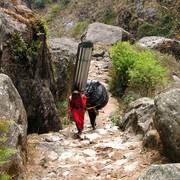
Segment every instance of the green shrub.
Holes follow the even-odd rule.
[[[127,42],[120,42],[111,48],[110,53],[111,57],[113,61],[113,68],[111,72],[111,76],[112,78],[110,82],[109,81],[110,87],[110,89],[113,94],[114,95],[118,97],[122,97],[124,93],[128,86],[129,76],[129,71],[128,71],[133,65],[137,55],[137,53],[133,47]]]
[[[87,28],[89,24],[89,22],[87,21],[81,21],[83,22],[79,22],[72,28],[71,33],[71,37],[72,37],[76,39],[80,39],[80,38],[83,34]]]
[[[48,32],[48,28],[47,23],[45,19],[41,18],[39,21],[39,28],[41,28],[42,26],[43,30],[43,31],[47,37]],[[37,33],[37,34],[39,37],[42,33],[41,34],[40,29]]]
[[[68,116],[68,100],[66,100],[62,101],[60,103],[60,100],[57,104],[58,113],[62,120],[61,121],[63,128],[66,126],[70,125],[71,123],[72,125],[72,118],[69,114]]]
[[[138,99],[139,97],[140,99],[140,96],[134,92],[132,91],[128,91],[128,93],[127,91],[119,101],[121,104],[124,110],[125,109],[126,109],[130,103]]]
[[[6,133],[8,133],[10,123],[11,124],[15,122],[11,120],[1,119],[0,120],[0,168],[3,164],[4,165],[10,161],[11,161],[10,157],[12,157],[10,156],[16,153],[16,150],[11,148],[11,149],[6,147],[5,144],[6,140],[5,135],[6,137]],[[5,172],[0,172],[0,179],[4,180],[8,180],[12,179],[10,175],[9,175]]]
[[[30,0],[30,4],[31,3],[33,8],[42,9],[45,7],[45,0]]]
[[[31,43],[26,43],[23,38],[21,33],[18,31],[17,31],[12,35],[11,42],[10,57],[16,62],[22,65],[26,65],[30,63],[32,59],[33,56],[37,55],[37,52],[41,45],[41,42],[37,40],[32,40]]]
[[[69,0],[60,0],[61,4],[65,6],[66,5],[71,1]]]
[[[12,180],[12,177],[6,173],[4,172],[0,172],[0,179],[3,180]]]
[[[61,5],[65,6],[71,1],[69,0],[30,0],[30,4],[31,4],[33,8],[38,9],[42,9],[46,7],[46,5],[50,4],[50,6],[53,2],[54,3],[57,5]]]
[[[60,103],[60,100],[57,104],[57,106],[58,112],[60,117],[63,117],[67,115],[68,105],[68,100],[66,100],[62,101]]]
[[[51,21],[57,16],[58,12],[62,9],[61,4],[55,3],[57,4],[53,4],[51,7],[51,12],[50,16],[49,16],[47,21]]]
[[[161,14],[158,16],[158,20],[153,23],[146,23],[148,22],[143,23],[140,27],[139,25],[138,32],[138,38],[141,38],[145,36],[158,36],[169,37],[173,37],[173,31],[172,31],[175,26],[174,22],[171,19],[169,15],[165,15]]]
[[[146,51],[140,52],[138,55],[138,60],[134,62],[133,66],[130,70],[129,68],[129,78],[130,76],[129,83],[129,87],[131,90],[132,88],[134,92],[138,93],[142,96],[147,96],[154,92],[155,92],[157,86],[165,84],[166,80],[166,69],[160,66],[155,59],[155,55],[149,51],[147,49]]]
[[[132,92],[133,92],[139,96],[149,96],[153,93],[154,93],[157,87],[160,86],[164,85],[167,79],[166,76],[166,69],[160,66],[157,62],[155,58],[155,55],[149,50],[144,49],[140,48],[137,46],[133,46],[131,45],[127,42],[118,42],[117,44],[113,46],[110,52],[113,63],[113,66],[111,74],[112,79],[111,79],[109,83],[112,94],[118,97],[123,97],[123,96],[128,89]]]
[[[69,117],[69,119],[66,117],[65,116],[62,120],[62,124],[63,128],[72,124],[72,121]]]
[[[120,115],[120,111],[118,108],[115,112],[110,115],[110,119],[113,123],[113,125],[117,126],[121,123],[122,119],[122,116]]]
[[[139,39],[146,36],[151,36],[156,35],[156,30],[155,32],[156,26],[155,28],[153,24],[150,24],[146,22],[144,23],[143,24],[139,26],[137,34],[138,34],[138,37]]]
[[[23,64],[26,63],[27,58],[26,57],[27,44],[25,42],[23,38],[21,33],[17,31],[12,35],[11,47],[10,54],[10,55],[13,60],[15,60],[20,63],[22,62]]]
[[[115,20],[116,14],[112,7],[107,7],[106,9],[105,7],[104,13],[101,19],[99,20],[102,22],[106,24],[113,24],[114,20]]]
[[[145,22],[139,26],[138,31],[138,38],[141,38],[145,36],[160,36],[174,38],[179,38],[179,30],[180,26],[179,19],[180,13],[179,6],[179,0],[175,0],[171,1],[167,0],[158,0],[157,2],[156,0],[158,12],[155,18],[156,20],[152,22],[146,23],[148,22]]]

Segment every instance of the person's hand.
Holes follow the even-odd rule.
[[[99,112],[95,107],[93,108],[97,116],[98,114],[99,116]]]
[[[96,115],[99,115],[99,111],[97,110],[95,111]]]

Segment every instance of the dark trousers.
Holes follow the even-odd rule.
[[[93,128],[94,127],[96,126],[96,121],[95,123],[96,118],[96,114],[95,111],[88,111],[89,119],[90,117],[90,122]]]

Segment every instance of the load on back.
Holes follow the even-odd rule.
[[[72,91],[76,90],[80,91],[84,91],[84,90],[86,86],[89,70],[91,59],[93,44],[91,41],[85,41],[80,43],[79,42],[78,48],[76,61],[75,66],[74,78],[73,80]]]
[[[90,41],[84,41],[78,44],[77,56],[75,64],[75,68],[73,81],[72,88],[72,92],[76,91],[80,92],[84,92],[87,98],[87,108],[95,107],[96,109],[100,109],[104,107],[108,102],[109,98],[108,93],[106,89],[103,84],[102,85],[99,81],[93,80],[88,80],[87,82],[90,65],[92,52],[93,47],[93,43]]]
[[[96,109],[100,109],[104,107],[105,107],[109,100],[109,96],[107,91],[104,85],[99,82],[100,81],[92,80],[88,80],[86,86],[85,90],[84,92],[87,97],[87,108],[96,107]]]

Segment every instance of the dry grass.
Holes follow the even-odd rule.
[[[14,6],[19,5],[22,3],[18,0],[10,0],[10,1]]]
[[[176,60],[172,55],[164,54],[163,54],[159,52],[156,53],[156,54],[158,61],[162,66],[166,67],[168,71],[168,75],[171,80],[173,74],[174,75],[175,75],[179,77],[180,79],[180,62],[176,61]]]
[[[25,11],[22,10],[24,9],[17,9],[17,12],[14,12],[8,9],[2,8],[0,6],[0,11],[1,11],[11,16],[19,22],[20,22],[24,24],[28,24],[26,25],[30,24],[35,17],[33,14],[33,13]]]
[[[15,12],[12,11],[4,8],[0,8],[0,11],[2,11],[7,14],[13,17],[20,22],[25,24],[29,23],[29,20],[20,15],[15,13]]]
[[[112,47],[110,45],[106,45],[98,44],[94,44],[94,49],[99,50],[110,51],[108,50]]]

